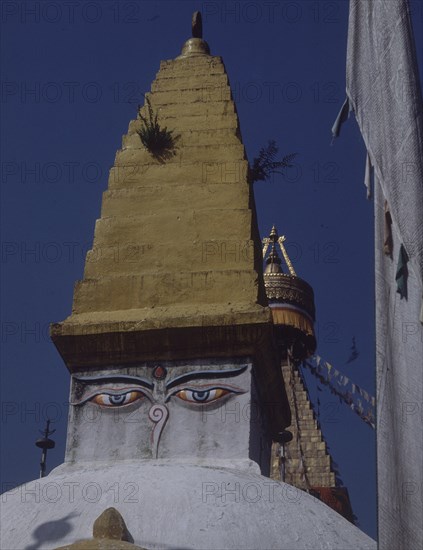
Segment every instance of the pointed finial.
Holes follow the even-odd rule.
[[[276,242],[278,239],[278,232],[276,227],[275,224],[273,224],[269,237],[273,242]]]
[[[202,39],[203,35],[202,24],[202,19],[201,12],[197,11],[193,13],[192,20],[192,37],[194,38],[198,38]]]
[[[274,223],[268,237],[263,239],[263,258],[264,260],[269,246],[271,246],[271,250],[266,260],[267,267],[266,268],[266,272],[279,272],[283,273],[281,266],[281,259],[280,259],[276,249],[276,243],[278,243],[284,260],[291,276],[297,276],[294,268],[283,243],[286,239],[285,236],[279,236],[277,229]]]
[[[185,42],[182,49],[181,55],[176,58],[180,59],[188,57],[201,56],[206,56],[210,55],[210,50],[208,44],[203,39],[202,19],[201,12],[197,11],[193,13],[192,20],[192,37]]]

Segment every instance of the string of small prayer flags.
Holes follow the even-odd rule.
[[[325,361],[319,356],[315,355],[310,360],[304,361],[304,365],[308,367],[321,383],[329,387],[330,391],[339,397],[357,414],[369,425],[374,429],[375,427],[375,398],[366,391],[353,382],[346,376],[336,369],[329,363]]]

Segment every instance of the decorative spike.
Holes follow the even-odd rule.
[[[198,38],[202,39],[203,37],[202,20],[201,11],[197,11],[193,13],[192,20],[192,37],[194,38]]]
[[[262,252],[263,258],[264,259],[268,248],[270,243],[270,239],[267,237],[262,239],[263,248]]]
[[[277,252],[275,244],[278,243],[280,247],[285,263],[291,276],[297,276],[297,275],[283,243],[286,239],[285,235],[279,237],[277,229],[274,223],[268,237],[262,240],[263,245],[263,258],[264,260],[269,246],[271,243],[271,250],[267,258],[266,262],[267,264],[276,263],[280,265],[281,261]]]
[[[283,243],[286,239],[285,236],[281,236],[278,240],[279,245],[286,264],[288,268],[290,275],[294,276],[298,276],[297,275],[288,255],[285,247]]]

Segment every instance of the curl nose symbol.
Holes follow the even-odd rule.
[[[165,405],[154,404],[150,409],[148,415],[150,420],[155,424],[153,428],[151,433],[151,437],[152,453],[154,458],[158,458],[158,448],[161,434],[166,423],[169,415],[169,411]]]

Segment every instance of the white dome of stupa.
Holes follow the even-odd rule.
[[[257,473],[259,467],[250,461],[234,462],[233,467],[222,467],[223,461],[215,466],[168,460],[146,460],[142,461],[119,461],[113,465],[109,463],[80,463],[76,465],[65,464],[57,468],[48,477],[28,483],[3,495],[1,524],[10,526],[2,535],[1,547],[6,549],[49,550],[91,537],[94,520],[108,507],[115,507],[123,517],[135,544],[147,549],[238,549],[319,550],[376,550],[376,543],[361,531],[329,507],[305,492],[284,483],[274,481]]]

